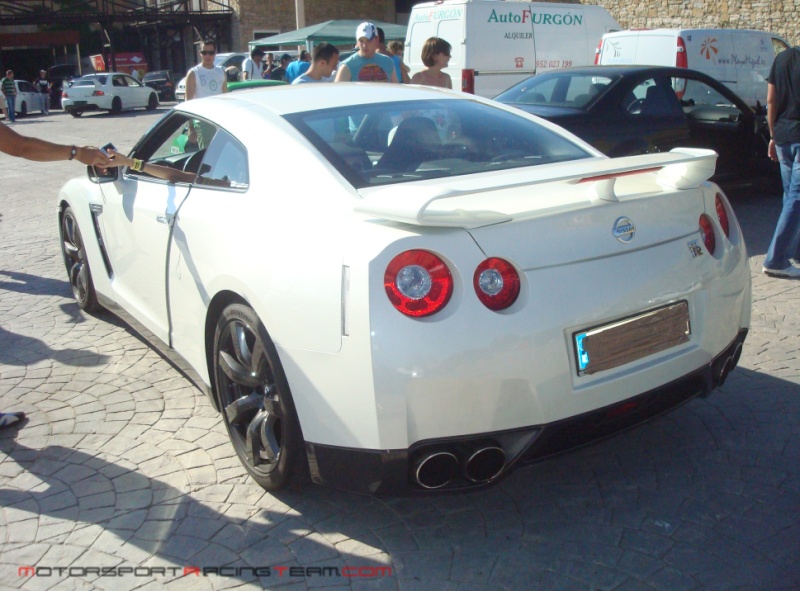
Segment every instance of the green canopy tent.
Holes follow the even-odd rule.
[[[251,51],[254,47],[268,45],[306,45],[309,50],[313,49],[313,43],[327,42],[337,46],[356,45],[355,33],[358,25],[365,20],[332,20],[302,28],[297,30],[259,39],[249,42]],[[369,21],[384,30],[386,40],[405,39],[407,26],[373,20]]]

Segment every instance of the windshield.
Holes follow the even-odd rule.
[[[532,77],[516,85],[497,96],[495,100],[508,104],[520,104],[562,107],[583,108],[591,104],[618,80],[620,76],[602,76],[595,73],[578,73],[561,72],[550,74],[545,74]]]
[[[355,187],[362,187],[398,183],[422,179],[439,178],[574,160],[594,156],[573,142],[529,119],[473,100],[419,101],[353,106],[294,114],[286,117]]]

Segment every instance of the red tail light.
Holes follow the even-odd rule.
[[[520,278],[515,268],[505,260],[498,258],[488,258],[479,265],[474,273],[473,284],[476,293],[480,301],[488,308],[492,310],[501,310],[510,307],[517,299],[520,289]]]
[[[683,68],[688,68],[688,59],[685,44],[682,38],[678,37],[677,41],[676,56],[676,67]]]
[[[92,96],[104,96],[104,91],[100,90],[95,90],[92,94]]]
[[[715,251],[716,243],[715,235],[713,225],[709,217],[705,214],[701,214],[699,221],[700,230],[703,241],[709,254],[713,255]]]
[[[717,193],[715,199],[715,206],[717,214],[722,230],[726,237],[730,238],[730,227],[728,215],[728,212],[725,206],[724,200],[721,194]]]
[[[388,297],[397,310],[408,316],[415,317],[429,316],[439,311],[448,303],[453,291],[453,278],[447,265],[437,256],[430,252],[422,250],[409,250],[394,257],[387,267],[384,277],[384,285]]]
[[[462,91],[468,93],[475,94],[475,71],[472,69],[462,69]]]
[[[602,48],[603,41],[601,39],[595,51],[595,54],[594,65],[599,65]]]

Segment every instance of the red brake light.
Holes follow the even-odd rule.
[[[676,67],[683,68],[688,68],[688,61],[685,44],[682,38],[678,37],[677,41],[676,56]]]
[[[594,65],[599,65],[602,48],[603,41],[601,39],[595,51],[595,54]]]
[[[730,238],[730,227],[727,209],[726,208],[721,194],[717,193],[715,199],[715,206],[717,214],[722,230],[726,237]]]
[[[104,96],[104,91],[100,90],[95,90],[92,94],[92,96]]]
[[[453,291],[453,278],[447,265],[437,256],[425,250],[409,250],[394,257],[387,267],[384,277],[384,285],[388,297],[397,310],[408,316],[415,317],[429,316],[439,311],[448,303]]]
[[[520,278],[515,268],[508,262],[499,258],[488,258],[477,267],[473,279],[473,286],[480,301],[488,308],[492,310],[501,310],[510,307],[517,299],[520,289]]]
[[[473,94],[475,93],[475,71],[472,69],[462,69],[462,91]]]
[[[713,225],[709,217],[705,214],[701,214],[699,221],[700,230],[703,241],[709,254],[713,255],[715,251],[716,241]]]

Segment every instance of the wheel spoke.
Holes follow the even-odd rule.
[[[252,362],[252,352],[248,343],[247,338],[249,331],[244,325],[237,323],[234,325],[233,336],[233,344],[237,359],[247,368],[255,369]]]
[[[246,396],[238,398],[225,407],[225,414],[228,420],[231,425],[236,425],[247,418],[254,411],[258,411],[262,409],[263,397],[258,392],[254,392]]]
[[[73,289],[74,294],[79,301],[83,301],[85,297],[87,287],[87,283],[84,272],[85,266],[81,262],[76,261],[69,270],[70,283]]]
[[[220,351],[218,364],[227,377],[233,382],[244,387],[255,389],[259,389],[261,383],[257,375],[236,361],[231,355],[224,351]]]
[[[245,442],[245,449],[247,457],[251,465],[256,466],[263,463],[262,453],[261,424],[266,422],[268,415],[265,411],[260,411],[252,419],[247,428]]]
[[[280,423],[279,418],[270,412],[265,420],[261,421],[261,440],[264,453],[268,462],[273,463],[278,460],[281,448],[276,436],[276,429]]]
[[[79,254],[79,249],[72,243],[66,240],[63,243],[64,251],[65,249],[66,254],[72,258],[77,258]]]

